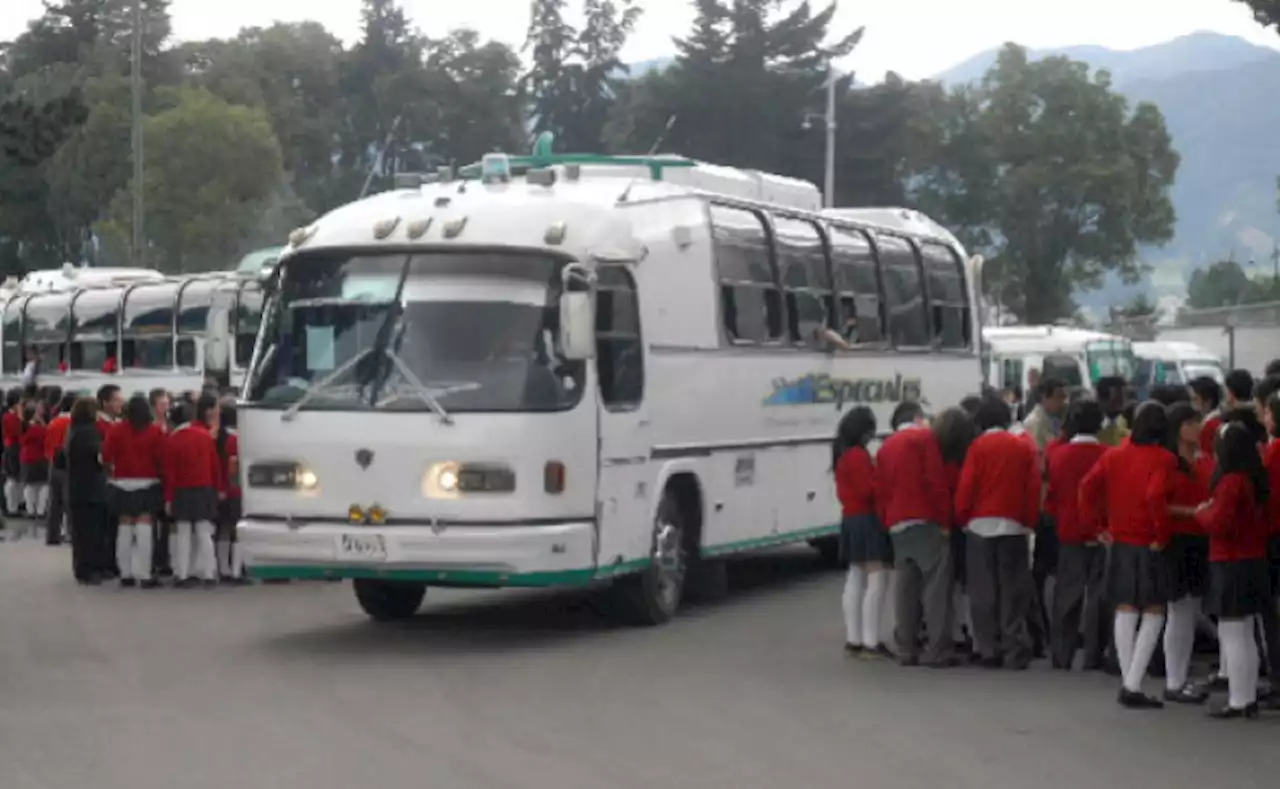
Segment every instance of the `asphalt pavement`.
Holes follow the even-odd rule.
[[[1115,704],[1115,681],[1099,674],[1056,674],[1040,663],[1023,673],[911,668],[848,659],[841,653],[840,574],[820,570],[807,548],[775,553],[736,566],[729,598],[694,609],[665,628],[629,629],[610,624],[587,594],[432,590],[421,615],[409,623],[378,626],[362,616],[347,585],[315,583],[189,591],[78,587],[70,578],[69,551],[28,540],[0,544],[0,786],[4,789],[599,789],[826,789],[1202,789],[1274,786],[1280,767],[1280,713],[1254,722],[1207,720],[1199,707],[1130,712]]]

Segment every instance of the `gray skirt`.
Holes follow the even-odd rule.
[[[1108,587],[1111,604],[1115,606],[1131,606],[1139,609],[1165,605],[1175,598],[1175,582],[1172,557],[1169,550],[1153,551],[1149,547],[1126,544],[1117,542],[1111,546],[1109,553],[1108,572]]]
[[[1240,560],[1242,561],[1210,562],[1208,590],[1204,600],[1205,612],[1223,619],[1240,619],[1262,613],[1270,603],[1271,595],[1268,561],[1264,560]]]
[[[172,503],[172,519],[177,522],[187,522],[208,521],[216,524],[218,517],[218,497],[216,489],[212,487],[193,487],[189,488],[176,488],[174,495],[174,499]]]
[[[845,562],[853,564],[878,563],[891,566],[893,562],[892,544],[888,532],[883,529],[877,516],[873,514],[845,516],[842,522],[840,537],[841,550],[840,555]]]
[[[113,485],[109,487],[113,509],[120,517],[134,519],[145,516],[154,518],[162,508],[163,500],[161,484],[157,483],[144,488],[133,490],[121,488]]]

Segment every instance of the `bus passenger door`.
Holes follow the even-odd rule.
[[[650,468],[651,430],[646,396],[646,358],[640,330],[638,303],[634,279],[624,265],[611,265],[598,268],[596,308],[597,349],[596,365],[599,406],[599,470],[597,492],[598,568],[605,572],[614,565],[648,556],[651,534],[650,513],[659,491],[653,491]]]

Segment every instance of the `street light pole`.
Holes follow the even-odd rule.
[[[143,90],[142,67],[143,33],[143,0],[133,0],[133,19],[131,65],[132,111],[132,225],[131,256],[133,267],[145,267],[145,223],[143,144]]]
[[[825,120],[826,130],[824,178],[824,201],[827,208],[834,208],[836,124],[836,72],[833,63],[828,63],[829,74],[827,83]]]

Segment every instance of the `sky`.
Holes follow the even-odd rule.
[[[1119,49],[1135,49],[1199,30],[1211,30],[1280,49],[1280,34],[1255,24],[1244,4],[1230,0],[1077,0],[1049,4],[1041,0],[895,0],[891,2],[845,2],[836,18],[841,31],[861,25],[867,28],[862,45],[839,67],[854,70],[862,82],[877,82],[890,69],[912,80],[932,76],[979,52],[1011,40],[1035,48],[1093,44]],[[310,19],[319,21],[348,43],[358,37],[360,0],[171,0],[176,38],[186,40],[233,36],[241,27]],[[462,3],[437,0],[400,0],[412,21],[427,35],[438,35],[453,28],[470,27],[485,35],[519,47],[529,18],[527,0],[470,0]],[[672,36],[687,32],[692,16],[690,0],[637,0],[645,11],[624,55],[630,63],[673,54]],[[0,0],[0,40],[10,40],[25,29],[26,21],[41,14],[41,0]]]

